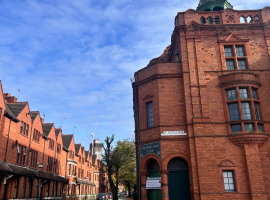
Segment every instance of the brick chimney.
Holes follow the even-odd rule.
[[[44,118],[41,118],[41,122],[43,125],[44,121]]]
[[[14,96],[12,96],[8,93],[4,93],[4,98],[8,103],[12,103],[17,102],[17,98]]]

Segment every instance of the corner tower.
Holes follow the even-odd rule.
[[[216,11],[225,10],[227,8],[233,8],[233,6],[226,0],[200,0],[199,4],[196,10],[197,11]]]

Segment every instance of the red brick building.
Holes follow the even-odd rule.
[[[95,194],[99,192],[99,184],[98,177],[100,168],[104,169],[104,165],[98,160],[96,155],[92,155],[89,151],[79,144],[75,144],[73,135],[63,135],[61,129],[55,128],[54,123],[45,123],[38,111],[31,111],[28,102],[17,102],[16,98],[7,93],[3,94],[2,86],[0,81],[0,134],[1,138],[0,143],[0,199],[52,199],[52,197],[69,199],[76,197],[80,199],[91,198],[95,198]],[[102,180],[105,173],[102,173]]]
[[[265,7],[259,10],[234,10],[229,2],[224,1],[201,1],[196,11],[192,9],[177,13],[175,20],[175,26],[171,39],[171,44],[166,48],[161,56],[150,61],[148,65],[135,73],[135,82],[133,83],[136,144],[137,148],[138,186],[139,199],[146,200],[161,199],[165,200],[214,199],[245,199],[270,200],[270,94],[270,7]]]

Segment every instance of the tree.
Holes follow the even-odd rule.
[[[122,155],[121,156],[124,161],[119,171],[119,180],[122,181],[126,188],[127,186],[129,193],[130,196],[131,188],[133,188],[135,186],[136,182],[136,148],[134,143],[135,142],[128,139],[127,140],[119,141],[117,142],[118,154]]]
[[[119,182],[121,181],[125,184],[124,185],[128,187],[130,194],[130,190],[133,186],[136,181],[136,153],[135,146],[133,141],[126,140],[120,141],[117,142],[117,146],[114,148],[112,147],[112,143],[114,139],[114,135],[111,136],[113,137],[108,137],[105,139],[105,143],[103,145],[104,152],[103,161],[105,161],[107,165],[107,168],[110,186],[112,190],[113,196],[113,200],[118,200],[118,196],[117,195]],[[112,180],[114,176],[115,180]]]

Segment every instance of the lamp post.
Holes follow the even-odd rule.
[[[38,184],[38,190],[37,194],[38,194],[40,200],[39,189],[40,191],[40,173],[43,169],[43,165],[39,165],[38,168],[39,173]]]

